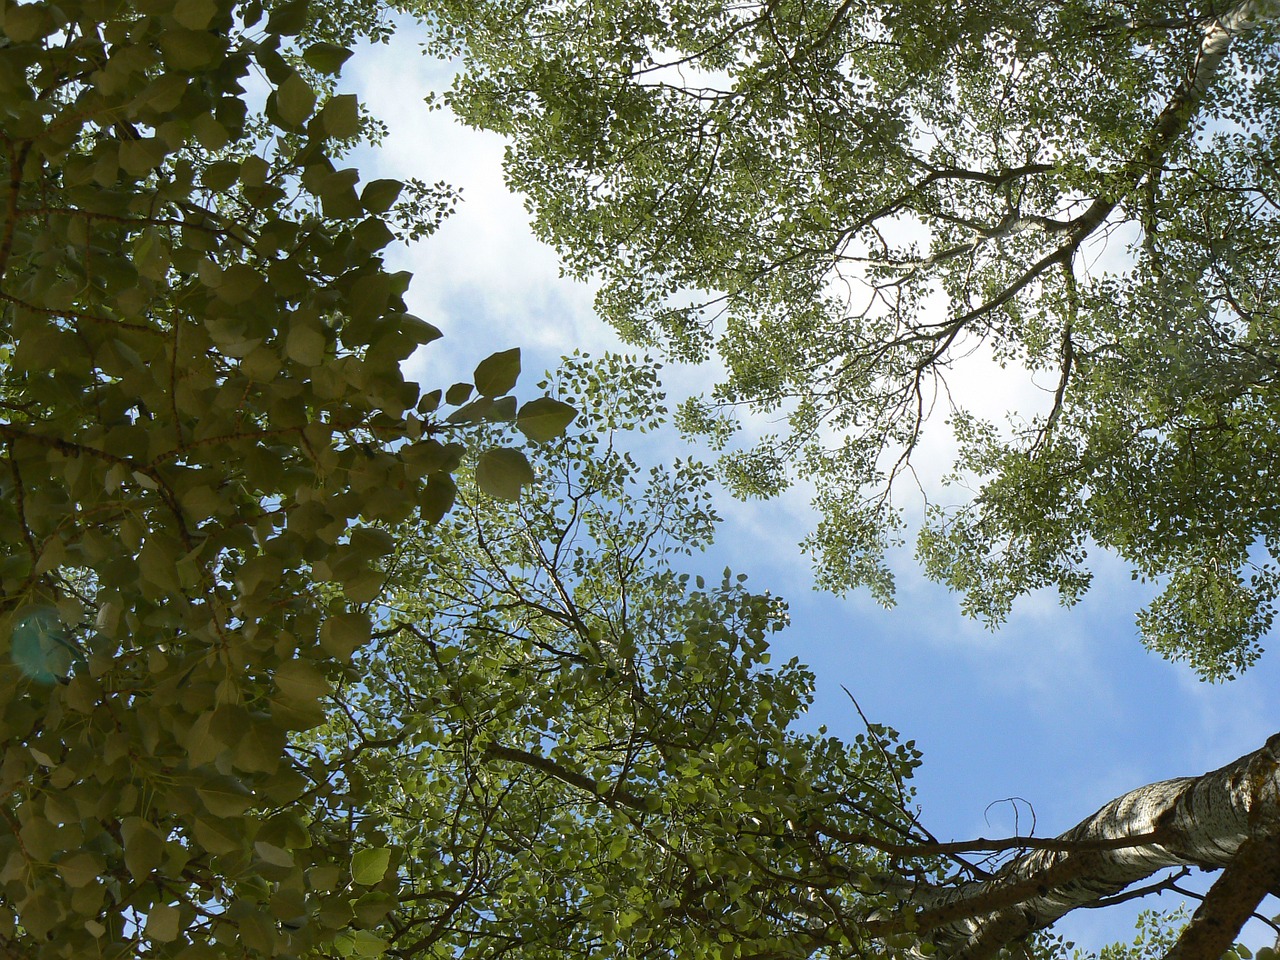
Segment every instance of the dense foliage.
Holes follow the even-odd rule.
[[[383,249],[431,233],[454,202],[446,186],[361,178],[342,158],[381,133],[338,79],[354,44],[389,36],[388,12],[377,4],[187,0],[65,0],[0,6],[0,953],[31,958],[638,957],[993,956],[1005,913],[1026,909],[1012,938],[1029,958],[1061,950],[1036,938],[1049,894],[1108,888],[1107,869],[1143,837],[1093,833],[1038,843],[1048,871],[1015,875],[1026,840],[936,843],[917,820],[908,783],[920,754],[874,722],[851,742],[795,731],[814,679],[798,662],[769,665],[768,637],[787,623],[785,603],[727,572],[711,584],[681,569],[715,532],[708,468],[692,461],[647,468],[627,448],[667,413],[651,361],[573,356],[518,403],[519,349],[489,355],[466,382],[424,392],[399,365],[440,333],[406,311],[407,275],[386,270]],[[893,530],[876,483],[884,450],[915,441],[925,377],[978,330],[1030,365],[1060,363],[1061,389],[1031,448],[973,447],[968,466],[995,475],[974,509],[935,532],[927,558],[989,613],[1044,579],[1083,585],[1063,557],[1090,535],[1124,551],[1162,543],[1141,572],[1177,574],[1156,627],[1199,616],[1204,638],[1178,648],[1210,674],[1239,667],[1267,614],[1267,570],[1249,595],[1234,573],[1272,515],[1240,506],[1266,487],[1266,403],[1270,223],[1263,186],[1209,192],[1234,243],[1219,284],[1160,301],[1202,252],[1179,203],[1205,176],[1208,151],[1173,128],[1142,170],[1126,165],[1152,91],[1174,82],[1179,18],[1129,25],[1082,6],[993,28],[985,13],[769,4],[761,9],[464,5],[431,11],[433,43],[471,58],[453,102],[471,118],[521,135],[511,166],[576,271],[602,270],[610,318],[687,356],[706,352],[709,316],[686,301],[698,289],[727,296],[728,402],[792,405],[794,433],[727,461],[744,492],[776,489],[781,461],[801,451],[831,510],[822,538],[830,583],[887,582],[875,553]],[[1087,235],[1129,211],[1139,184],[1162,219],[1144,221],[1151,259],[1098,287],[1065,270]],[[1150,36],[1150,51],[1059,103],[1036,99],[1052,71],[1031,39],[1058,52],[1063,70],[1128,50]],[[880,309],[847,317],[829,283],[861,251],[875,255]],[[1096,484],[1147,446],[1164,457],[1196,452],[1190,472],[1134,475],[1110,500]],[[1201,354],[1171,344],[1167,303],[1185,303],[1186,339],[1222,333],[1221,369],[1192,374]],[[1012,137],[1005,125],[1044,123],[1057,108],[1097,152],[1075,162],[1070,142]],[[879,221],[911,213],[941,245],[909,262]],[[956,302],[987,291],[938,328],[920,315],[930,271]],[[1269,745],[1231,783],[1261,784],[1280,763]],[[1267,124],[1270,80],[1241,73],[1260,106],[1237,121]],[[824,423],[853,433],[837,453],[810,444]],[[685,423],[725,437],[713,410],[689,407]],[[990,524],[1013,539],[999,558],[982,553]],[[1120,421],[1170,392],[1136,434]],[[1234,850],[1207,827],[1185,849]],[[1188,565],[1216,522],[1212,564]],[[1229,132],[1219,153],[1228,173],[1243,147]],[[1035,252],[1043,236],[1070,238],[1069,253]],[[655,60],[684,50],[690,74]],[[997,199],[1009,223],[978,224]]]
[[[339,163],[346,148],[378,131],[332,83],[353,39],[386,35],[373,6],[236,3],[194,0],[127,2],[5,4],[0,56],[0,686],[0,952],[25,956],[207,956],[220,949],[265,956],[325,943],[354,921],[340,891],[363,835],[361,823],[308,816],[306,802],[329,789],[334,766],[293,752],[289,738],[324,721],[330,686],[352,676],[351,653],[368,641],[394,539],[385,526],[447,510],[460,450],[438,408],[443,398],[404,380],[399,362],[439,333],[404,310],[407,275],[385,271],[378,252],[395,237],[428,234],[452,203],[448,191],[418,183],[366,182]],[[573,412],[548,398],[515,408],[516,352],[481,363],[478,390],[531,435],[554,436]],[[489,490],[514,496],[529,471],[519,453],[490,452]],[[328,911],[323,922],[294,924],[318,900]],[[458,383],[442,401],[458,405],[473,389]],[[496,413],[473,406],[463,422]]]
[[[785,604],[746,590],[741,575],[710,584],[677,572],[670,564],[707,543],[715,523],[705,469],[694,462],[644,470],[620,445],[628,431],[655,425],[661,408],[651,367],[614,356],[597,365],[571,359],[545,388],[585,411],[568,438],[527,451],[540,480],[517,505],[477,497],[464,461],[454,512],[393,558],[385,624],[356,662],[360,679],[337,690],[339,709],[314,746],[321,756],[343,751],[344,785],[358,791],[360,815],[385,834],[401,873],[367,909],[392,906],[389,893],[400,887],[400,906],[389,919],[389,945],[407,956],[542,957],[649,956],[711,957],[851,955],[887,933],[906,934],[906,921],[863,925],[872,910],[893,900],[881,890],[911,876],[932,878],[940,866],[909,843],[928,838],[912,821],[906,786],[919,754],[878,726],[851,743],[788,731],[810,701],[813,676],[794,661],[768,668],[767,637],[786,622]],[[877,841],[907,851],[891,858],[866,845]]]
[[[893,580],[883,555],[903,534],[908,496],[896,495],[929,416],[948,417],[962,445],[951,490],[934,497],[917,547],[928,573],[962,591],[969,611],[998,622],[1018,595],[1051,585],[1070,603],[1089,585],[1088,550],[1108,547],[1164,590],[1139,618],[1147,644],[1213,678],[1230,676],[1255,659],[1280,591],[1275,510],[1278,226],[1276,146],[1280,118],[1275,3],[1248,1],[1224,5],[1141,0],[985,4],[846,0],[745,2],[426,0],[437,51],[466,62],[448,102],[469,122],[512,136],[507,175],[531,199],[538,229],[576,275],[603,278],[598,308],[624,335],[689,359],[719,351],[727,377],[708,398],[683,410],[684,426],[724,442],[740,413],[785,412],[787,429],[725,456],[722,473],[744,495],[769,496],[799,475],[812,481],[823,520],[810,540],[819,581],[835,589],[864,585],[889,602]],[[955,371],[973,353],[1030,373],[1041,401],[997,424],[978,419]]]

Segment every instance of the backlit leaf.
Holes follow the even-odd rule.
[[[568,404],[548,397],[542,397],[530,401],[521,407],[516,419],[517,428],[530,439],[537,442],[543,442],[551,440],[562,435],[569,424],[577,415],[576,409]]]
[[[493,354],[484,360],[476,367],[474,379],[476,389],[485,397],[495,398],[507,393],[513,388],[518,378],[521,368],[519,347]]]
[[[389,866],[391,853],[389,848],[382,847],[357,851],[353,856],[351,862],[352,881],[362,885],[371,886],[381,881]]]
[[[522,488],[534,480],[536,475],[521,451],[505,448],[492,448],[482,453],[478,461],[475,475],[477,485],[482,492],[498,499],[514,501],[518,499]]]

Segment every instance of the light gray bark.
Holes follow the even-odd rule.
[[[1138,788],[1110,802],[1058,838],[1066,842],[1150,838],[1133,846],[1107,850],[1060,851],[1038,850],[1018,857],[989,879],[949,888],[917,892],[912,898],[928,938],[948,960],[978,960],[1037,930],[1045,928],[1070,911],[1115,894],[1165,868],[1186,865],[1214,869],[1230,867],[1246,841],[1272,842],[1280,833],[1280,734],[1273,735],[1260,750],[1201,776],[1163,781]]]

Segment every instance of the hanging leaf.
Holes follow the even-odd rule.
[[[279,87],[276,93],[276,104],[280,120],[290,127],[300,127],[311,115],[315,108],[316,98],[315,93],[303,78],[295,72],[288,77]]]
[[[361,192],[361,203],[368,212],[376,214],[387,212],[400,195],[404,185],[401,181],[392,179],[378,179],[369,182]]]
[[[493,448],[482,453],[477,464],[475,476],[477,485],[482,492],[497,499],[512,501],[518,500],[522,487],[534,481],[535,475],[525,456],[520,451],[504,448]]]
[[[481,362],[476,368],[474,376],[475,387],[484,396],[494,398],[501,396],[513,388],[518,378],[521,368],[519,347],[509,350],[493,354]]]
[[[541,442],[552,440],[562,435],[567,427],[577,415],[576,409],[568,404],[548,397],[541,397],[524,404],[520,409],[516,419],[517,428],[531,440]]]
[[[343,65],[353,55],[353,51],[343,46],[326,41],[322,41],[310,45],[303,53],[303,59],[306,64],[319,72],[335,75],[339,74]]]
[[[171,942],[179,937],[180,925],[180,912],[178,907],[164,904],[153,904],[147,912],[147,920],[145,926],[145,935],[152,940],[163,943]]]
[[[419,498],[419,507],[423,520],[433,525],[439,522],[452,507],[455,501],[457,490],[452,478],[446,475],[437,475],[429,478]]]
[[[358,98],[350,93],[331,97],[320,112],[325,131],[329,136],[339,139],[348,139],[356,136],[360,130]]]

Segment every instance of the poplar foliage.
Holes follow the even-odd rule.
[[[716,523],[707,468],[693,461],[645,469],[625,448],[628,433],[657,427],[663,410],[653,365],[618,356],[593,362],[570,357],[542,388],[583,411],[565,437],[525,451],[539,479],[518,502],[494,503],[472,485],[479,458],[463,461],[454,511],[390,563],[386,627],[355,657],[360,681],[339,687],[331,724],[312,733],[319,753],[344,751],[343,782],[359,790],[361,814],[395,852],[399,903],[381,933],[394,956],[497,957],[681,956],[690,958],[856,956],[866,949],[915,945],[910,914],[863,926],[870,911],[899,904],[898,879],[950,876],[940,859],[911,845],[928,837],[914,822],[909,783],[920,753],[879,725],[847,744],[825,733],[790,732],[811,700],[814,675],[794,660],[770,666],[769,638],[787,623],[786,605],[775,596],[750,592],[742,575],[703,580],[679,569],[708,543]],[[374,913],[393,904],[381,893],[363,900]],[[866,845],[905,843],[896,857]]]
[[[799,477],[812,482],[822,519],[808,541],[819,582],[837,591],[860,586],[891,603],[894,582],[884,554],[907,536],[902,488],[923,430],[946,417],[961,445],[950,489],[933,496],[917,544],[928,574],[962,592],[967,611],[998,624],[1018,595],[1051,586],[1070,604],[1090,585],[1089,550],[1111,549],[1163,590],[1138,619],[1146,644],[1214,679],[1233,676],[1256,658],[1280,588],[1276,551],[1277,134],[1280,112],[1274,3],[1207,4],[1141,0],[941,5],[913,0],[566,2],[427,0],[436,51],[466,64],[447,100],[466,122],[510,135],[507,176],[530,200],[538,233],[556,246],[572,274],[602,278],[598,309],[627,337],[689,360],[720,354],[724,382],[681,412],[685,429],[728,443],[743,411],[783,425],[757,443],[730,445],[720,471],[742,496],[771,496]],[[973,352],[1031,377],[1041,401],[1000,423],[977,418],[952,371]]]
[[[325,807],[339,756],[303,756],[292,741],[325,720],[332,688],[353,676],[352,654],[370,640],[397,526],[413,516],[437,520],[450,505],[466,426],[497,415],[546,440],[564,428],[573,411],[547,397],[516,407],[517,351],[486,359],[469,382],[425,394],[401,375],[400,362],[440,333],[404,309],[408,274],[387,271],[379,253],[393,238],[430,234],[454,201],[446,187],[360,178],[341,156],[380,131],[334,81],[354,42],[387,36],[384,14],[371,5],[169,0],[4,4],[0,26],[0,594],[0,952],[31,957],[301,955],[360,929],[347,885],[375,883],[365,826]],[[521,453],[489,450],[488,491],[514,497],[530,471]]]
[[[1014,855],[1019,840],[937,845],[917,821],[909,781],[921,755],[876,723],[850,742],[792,730],[812,696],[813,676],[797,662],[769,663],[768,638],[786,624],[786,604],[728,571],[708,583],[681,568],[715,533],[710,469],[692,460],[650,470],[626,450],[667,414],[651,361],[573,356],[519,401],[520,351],[489,355],[465,381],[428,390],[405,380],[400,362],[440,333],[405,309],[409,276],[385,268],[386,245],[431,234],[455,201],[443,184],[362,179],[342,158],[382,132],[339,81],[354,44],[388,37],[387,9],[359,1],[67,0],[0,7],[0,951],[31,958],[696,957],[916,956],[947,926],[1018,900],[1015,888],[950,906],[944,895],[985,872],[956,853]],[[1116,178],[1154,91],[1174,81],[1178,37],[1196,27],[1171,14],[1134,26],[1086,6],[1003,20],[1012,55],[981,10],[626,5],[458,5],[425,11],[436,51],[468,58],[452,104],[472,120],[518,135],[510,167],[574,270],[604,275],[603,310],[625,330],[691,357],[719,342],[734,378],[718,400],[789,407],[794,430],[721,465],[744,493],[776,490],[793,458],[822,482],[828,583],[889,585],[877,553],[894,533],[881,452],[914,441],[921,383],[978,328],[1018,359],[1062,372],[1061,404],[1016,445],[973,423],[972,469],[995,473],[972,514],[942,519],[926,554],[988,614],[1042,580],[1082,588],[1071,517],[1109,515],[1137,550],[1156,535],[1141,513],[1159,502],[1170,525],[1144,574],[1190,571],[1163,623],[1200,615],[1204,638],[1177,650],[1213,675],[1243,666],[1269,594],[1234,573],[1271,515],[1239,506],[1269,474],[1251,430],[1267,415],[1270,222],[1263,189],[1209,191],[1234,244],[1219,288],[1177,285],[1205,248],[1181,202],[1203,183],[1209,150],[1189,136],[1161,153],[1153,263],[1095,288],[1033,259],[1035,231],[978,225],[994,202],[1045,220],[1117,191],[1104,222],[1155,177]],[[1144,442],[1169,458],[1193,449],[1198,499],[1143,466],[1120,499],[1096,499],[1098,469],[1120,469]],[[860,249],[877,262],[883,311],[849,316],[828,281]],[[1254,380],[1191,374],[1199,354],[1170,347],[1168,302],[1191,337],[1226,331],[1219,361],[1235,377],[1252,357]],[[1066,64],[1109,66],[1072,96],[1050,98],[1034,36]],[[1172,405],[1132,436],[1084,401],[1149,404],[1165,388]],[[959,299],[987,291],[941,332],[919,318],[928,276]],[[938,232],[927,253],[876,236],[882,218],[909,214]],[[1048,122],[1052,109],[1076,123],[1054,139],[1010,139],[1005,124]],[[1004,555],[967,551],[1002,516],[1021,523]],[[1238,122],[1266,125],[1272,80],[1241,72],[1259,107]],[[730,439],[715,406],[683,409],[685,426]],[[725,297],[720,332],[689,296]],[[1247,153],[1231,131],[1220,154],[1224,178]],[[1031,537],[1027,512],[990,512],[1022,496],[1046,526]],[[853,430],[838,451],[817,443],[823,422]],[[1108,423],[1126,439],[1106,459],[1092,446]],[[1101,160],[1070,160],[1078,130]],[[655,57],[690,56],[679,81]],[[1036,938],[1017,949],[1038,957],[1058,948]],[[1187,565],[1209,543],[1219,564]],[[852,228],[868,195],[876,216]]]

